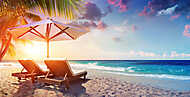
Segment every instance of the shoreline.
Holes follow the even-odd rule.
[[[138,77],[139,78],[134,78],[125,76],[125,77],[120,75],[120,76],[103,72],[102,72],[95,70],[86,70],[88,71],[88,75],[87,76],[88,80],[85,82],[79,82],[73,83],[71,84],[71,88],[69,91],[65,91],[65,90],[52,85],[48,86],[42,83],[38,83],[32,84],[30,80],[24,81],[23,81],[19,83],[16,78],[11,76],[11,73],[20,71],[20,68],[10,67],[12,68],[0,68],[0,97],[8,96],[12,97],[13,96],[17,97],[34,96],[46,96],[48,93],[48,97],[52,97],[50,96],[57,97],[61,96],[72,97],[100,97],[104,96],[129,97],[133,96],[136,97],[144,96],[145,97],[147,96],[152,97],[169,97],[178,96],[189,97],[190,95],[190,91],[177,91],[169,89],[163,89],[146,84],[148,85],[146,85],[138,83],[138,81],[142,81],[142,79]]]
[[[178,80],[174,79],[160,78],[149,77],[139,76],[133,76],[123,75],[115,73],[103,71],[94,70],[90,70],[89,72],[94,73],[96,73],[97,76],[100,77],[103,75],[108,78],[112,78],[117,79],[123,81],[129,82],[129,83],[142,85],[147,86],[149,86],[161,89],[168,90],[176,91],[181,92],[186,92],[190,91],[190,80]],[[95,74],[91,74],[92,77]]]

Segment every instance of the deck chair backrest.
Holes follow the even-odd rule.
[[[47,67],[51,72],[52,73],[56,76],[59,77],[64,77],[65,75],[66,73],[68,77],[72,77],[73,75],[73,73],[70,66],[69,65],[68,61],[66,60],[44,60],[44,61],[47,66]]]
[[[32,60],[18,60],[19,62],[24,68],[28,73],[37,73],[38,74],[43,73],[43,70]]]

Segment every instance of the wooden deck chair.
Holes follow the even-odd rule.
[[[22,68],[21,72],[16,73],[12,73],[12,76],[17,77],[20,82],[21,79],[25,79],[26,81],[27,78],[31,78],[33,84],[35,81],[35,77],[43,75],[45,75],[49,72],[48,71],[44,71],[32,60],[18,60],[18,62],[23,66],[23,70]],[[23,72],[25,68],[26,72]]]
[[[45,78],[41,78],[40,80],[46,83],[54,84],[58,84],[60,85],[64,84],[68,90],[69,88],[69,82],[75,80],[79,79],[80,77],[84,77],[85,80],[86,78],[87,72],[85,71],[75,74],[73,73],[69,64],[67,60],[46,60],[44,61],[47,67],[54,76],[55,77],[56,77],[55,79],[51,79],[46,77]]]

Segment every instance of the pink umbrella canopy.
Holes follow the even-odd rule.
[[[9,32],[11,32],[12,33],[14,38],[27,39],[27,40],[42,41],[46,41],[47,43],[47,58],[49,58],[49,42],[52,41],[57,41],[70,40],[74,40],[90,31],[89,30],[87,27],[81,25],[73,24],[67,24],[61,23],[57,21],[50,19],[45,19],[47,20],[38,21],[40,22],[35,22],[28,24],[15,27],[9,28]]]

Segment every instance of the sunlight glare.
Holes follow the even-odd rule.
[[[38,59],[42,59],[40,58],[45,57],[46,53],[46,45],[45,47],[44,43],[34,42],[31,44],[26,44],[23,49],[28,58]]]

